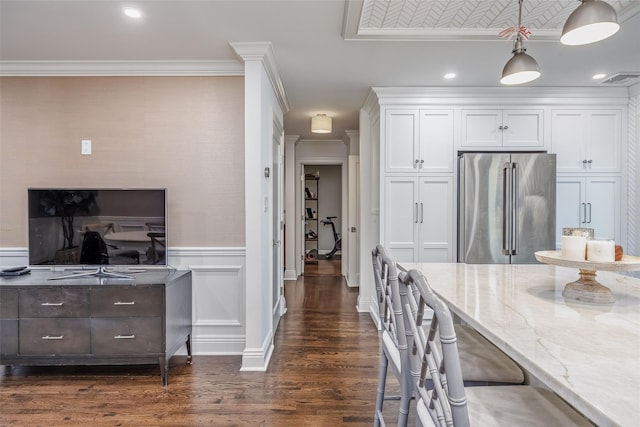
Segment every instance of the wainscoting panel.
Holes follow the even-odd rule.
[[[192,273],[193,322],[192,331],[192,350],[195,355],[217,355],[242,354],[245,344],[245,248],[170,248],[168,253],[170,266],[181,269],[190,269]]]
[[[196,355],[241,355],[245,347],[245,248],[213,248],[209,247],[177,248],[168,249],[168,261],[171,268],[192,270],[193,325],[192,330],[192,352]],[[28,265],[28,250],[24,248],[0,248],[0,267]],[[182,348],[178,353],[186,354],[186,349]]]

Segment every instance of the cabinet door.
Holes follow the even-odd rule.
[[[551,152],[557,154],[557,172],[585,172],[586,162],[586,123],[587,115],[585,111],[577,110],[554,110],[551,116]]]
[[[390,177],[385,180],[385,189],[384,236],[382,240],[386,248],[390,251],[390,255],[397,261],[410,262],[417,262],[417,253],[418,239],[417,235],[418,207],[417,199],[418,185],[418,179],[410,177]]]
[[[588,114],[586,138],[586,150],[587,170],[593,172],[620,172],[620,151],[621,143],[620,139],[621,123],[621,114],[619,110],[602,110],[600,111],[592,111]]]
[[[502,132],[499,128],[502,124],[502,110],[486,110],[461,110],[461,138],[460,145],[468,147],[498,147],[502,146]]]
[[[544,114],[543,110],[504,110],[502,120],[502,145],[506,147],[544,147],[544,143],[543,120]]]
[[[586,224],[585,178],[581,177],[558,177],[556,185],[556,248],[560,248],[560,238],[562,234],[562,229],[566,227],[591,227]]]
[[[421,172],[453,172],[454,156],[454,123],[452,110],[420,110],[419,127],[419,168]]]
[[[418,222],[420,230],[419,239],[420,262],[452,262],[454,253],[453,240],[453,225],[455,217],[453,213],[453,179],[449,176],[442,177],[421,177],[419,187],[419,215]]]
[[[386,129],[385,134],[385,163],[387,172],[410,172],[417,171],[419,163],[418,142],[418,110],[387,110],[385,120]]]
[[[617,177],[596,177],[590,178],[586,181],[586,227],[594,228],[594,236],[604,238],[612,238],[620,243],[620,179]]]

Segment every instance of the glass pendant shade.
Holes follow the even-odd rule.
[[[567,18],[562,31],[562,35],[560,39],[561,43],[567,45],[582,45],[596,42],[607,38],[616,33],[620,27],[617,21],[617,14],[613,7],[601,0],[582,0],[582,4]]]
[[[508,61],[503,69],[502,76],[500,83],[506,85],[513,85],[525,83],[535,80],[541,75],[538,65],[534,58],[524,52],[527,50],[523,48],[521,40],[517,38],[513,53],[513,57]]]
[[[312,116],[311,127],[311,131],[314,133],[331,133],[332,129],[332,119],[324,114],[319,114],[313,117]]]

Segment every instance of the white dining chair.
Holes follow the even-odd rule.
[[[384,425],[383,406],[385,400],[400,400],[398,419],[398,426],[406,426],[410,403],[413,397],[413,386],[409,368],[409,360],[406,354],[407,343],[404,337],[397,336],[399,328],[405,331],[405,323],[398,324],[397,316],[402,316],[404,287],[397,285],[397,267],[395,261],[387,255],[385,248],[381,245],[377,245],[372,251],[373,274],[376,290],[379,314],[379,322],[382,333],[380,344],[380,366],[376,402],[374,426]],[[516,363],[491,343],[474,330],[466,326],[456,325],[460,335],[463,376],[466,386],[487,385],[522,384],[525,380],[523,372]],[[386,380],[389,364],[400,386],[400,395],[386,395]],[[394,297],[394,288],[397,288],[400,300]],[[393,305],[394,301],[399,302],[394,309]]]
[[[400,400],[397,422],[397,426],[406,426],[412,394],[413,385],[406,369],[403,373],[402,367],[409,363],[402,311],[402,306],[399,291],[397,266],[394,261],[388,257],[382,245],[377,245],[372,251],[372,259],[374,280],[376,288],[379,313],[379,321],[382,332],[380,343],[380,363],[374,422],[374,426],[385,426],[386,424],[383,414],[383,405],[385,400]],[[389,364],[400,386],[400,395],[386,395],[386,383]]]
[[[551,391],[526,385],[482,387],[465,387],[453,317],[448,307],[433,291],[422,273],[416,270],[400,274],[400,287],[406,288],[404,314],[405,322],[408,326],[407,339],[411,375],[417,401],[415,414],[418,425],[443,427],[492,426],[537,426],[541,427],[560,426],[593,426],[590,422]],[[421,333],[424,312],[427,307],[434,311],[427,334]],[[433,380],[430,387],[427,381],[429,377]],[[415,304],[415,309],[411,302],[412,298]]]

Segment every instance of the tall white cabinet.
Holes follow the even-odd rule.
[[[524,88],[374,88],[378,110],[372,110],[372,117],[379,118],[379,127],[371,130],[380,137],[379,157],[380,183],[379,216],[380,241],[397,260],[408,262],[456,262],[457,154],[462,151],[544,151],[557,154],[557,190],[556,233],[558,248],[562,227],[593,227],[596,236],[612,238],[624,246],[626,242],[626,167],[624,155],[626,151],[628,95],[623,88],[528,89]],[[376,212],[372,212],[372,223],[378,220]]]
[[[407,262],[453,262],[454,246],[454,226],[455,216],[453,211],[454,191],[454,115],[451,109],[399,109],[384,110],[384,155],[381,159],[383,167],[382,229],[383,243],[396,260]]]
[[[551,150],[557,154],[557,202],[556,235],[558,248],[562,227],[580,227],[593,228],[596,237],[611,238],[618,242],[622,242],[621,226],[622,222],[621,199],[622,172],[621,151],[622,110],[618,109],[552,109],[551,114]]]

